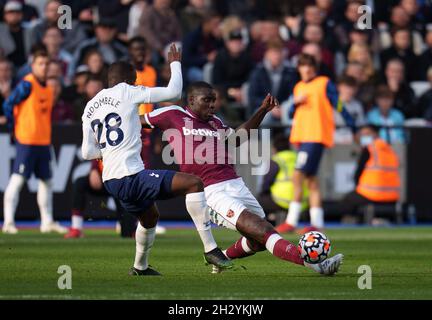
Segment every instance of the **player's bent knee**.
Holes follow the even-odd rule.
[[[262,245],[264,244],[265,235],[270,232],[273,232],[273,226],[269,222],[257,215],[252,213],[245,209],[240,215],[236,223],[237,230],[245,236],[251,238],[255,240]]]
[[[202,181],[198,177],[192,176],[191,177],[191,186],[188,191],[191,193],[202,192],[204,189],[204,185]]]

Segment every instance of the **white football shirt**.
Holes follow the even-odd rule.
[[[142,86],[133,86],[122,82],[111,88],[102,90],[91,100],[87,103],[82,117],[83,135],[82,152],[83,158],[89,160],[102,158],[104,166],[102,176],[103,181],[118,179],[135,174],[144,169],[144,165],[140,156],[142,143],[141,138],[141,124],[138,112],[138,106],[142,103],[155,103],[177,99],[181,96],[182,84],[181,66],[179,62],[172,62],[171,67],[171,78],[167,88],[150,88]]]

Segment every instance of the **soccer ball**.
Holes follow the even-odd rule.
[[[331,251],[331,245],[330,241],[327,236],[320,232],[316,231],[306,232],[299,240],[298,249],[301,257],[305,262],[313,264],[319,263],[325,260],[329,255]]]

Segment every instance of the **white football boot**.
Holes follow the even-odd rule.
[[[55,221],[52,222],[48,224],[41,224],[40,228],[40,232],[43,233],[49,233],[54,232],[62,234],[66,234],[68,231],[68,229],[62,226],[57,222],[53,222]]]
[[[2,228],[2,232],[6,234],[16,234],[18,233],[18,229],[16,227],[14,223],[6,223],[8,224],[4,224]]]
[[[343,258],[344,258],[343,254],[339,254],[327,259],[320,263],[314,264],[306,263],[305,261],[304,265],[321,274],[326,275],[333,275],[338,271],[340,267],[343,262]]]

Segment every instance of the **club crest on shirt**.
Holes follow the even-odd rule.
[[[231,210],[228,210],[227,216],[228,218],[232,218],[235,214],[233,210],[229,209]]]

